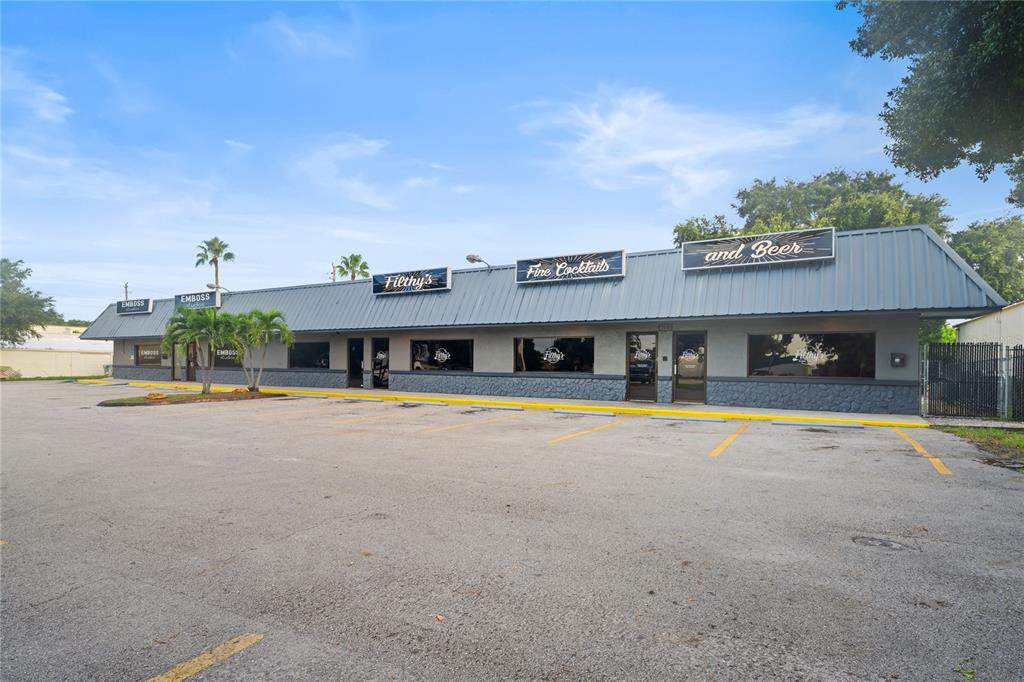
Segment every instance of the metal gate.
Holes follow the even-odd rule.
[[[1009,419],[1017,421],[1024,421],[1024,344],[1007,348],[1007,363],[1009,371],[1008,384],[1008,404],[1007,415]]]
[[[1024,346],[1005,347],[997,343],[957,343],[947,344],[933,343],[926,346],[922,364],[922,414],[940,416],[995,418],[1024,420]]]

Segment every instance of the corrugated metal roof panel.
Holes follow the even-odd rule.
[[[225,293],[222,310],[235,313],[276,307],[295,331],[399,329],[408,328],[700,318],[749,315],[880,312],[885,311],[982,311],[1000,307],[1006,303],[947,245],[924,225],[837,233],[835,260],[683,272],[678,250],[628,254],[625,278],[543,284],[516,285],[514,266],[454,271],[451,291],[418,294],[372,296],[370,280]],[[160,336],[173,310],[173,300],[156,300],[152,315],[117,316],[111,304],[81,337],[94,339]]]

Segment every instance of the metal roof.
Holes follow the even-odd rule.
[[[683,272],[678,249],[629,254],[625,278],[516,285],[514,265],[453,271],[451,291],[382,296],[372,296],[370,279],[236,292],[223,294],[222,311],[236,313],[257,309],[280,309],[294,331],[360,330],[728,317],[912,311],[934,316],[955,312],[962,316],[1002,307],[1006,302],[926,225],[837,232],[834,260]],[[173,299],[156,300],[151,315],[117,315],[112,303],[80,337],[99,339],[161,336],[173,309]]]

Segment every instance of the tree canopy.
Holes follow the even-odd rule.
[[[339,274],[343,276],[349,275],[353,281],[358,277],[369,277],[369,272],[368,265],[361,255],[353,253],[348,256],[341,257],[340,264],[336,267]]]
[[[13,261],[3,257],[0,261],[0,346],[17,346],[32,338],[40,338],[39,334],[31,328],[35,325],[60,324],[64,319],[55,311],[52,297],[45,296],[40,292],[26,286],[26,281],[31,275],[31,268],[25,267],[22,260]]]
[[[1024,216],[1012,216],[999,219],[971,223],[964,229],[952,235],[950,242],[954,249],[995,289],[1010,303],[1024,300]]]
[[[209,264],[213,266],[215,275],[214,282],[214,288],[219,291],[220,287],[219,280],[219,263],[224,262],[233,261],[235,258],[235,254],[229,250],[229,244],[215,236],[208,240],[201,242],[197,247],[199,250],[196,255],[196,260],[195,267],[199,267],[202,265]]]
[[[926,223],[942,236],[948,234],[951,217],[945,213],[947,201],[939,195],[914,194],[905,190],[892,173],[875,171],[852,173],[839,168],[803,181],[788,179],[782,183],[773,178],[769,180],[755,179],[750,186],[739,191],[733,207],[745,222],[739,226],[732,226],[723,215],[690,218],[675,227],[675,241],[677,245],[685,241],[714,238],[738,234],[752,234],[790,230],[805,227],[835,227],[838,231]]]
[[[887,150],[894,164],[925,180],[967,161],[984,181],[996,167],[1002,165],[1014,184],[1006,200],[1018,206],[1024,206],[1024,82],[1024,2],[893,2],[886,0],[839,0],[837,8],[854,7],[864,18],[850,47],[865,57],[910,61],[908,71],[899,86],[890,91],[880,116],[891,142]]]

